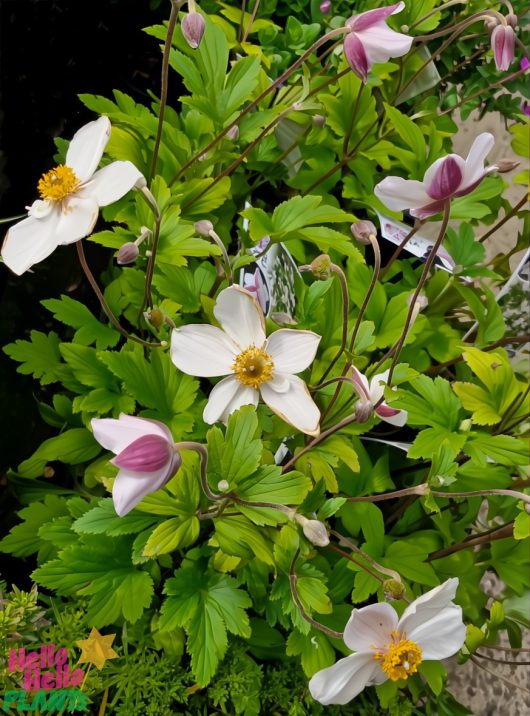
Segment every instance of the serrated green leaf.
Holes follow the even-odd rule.
[[[55,318],[63,323],[76,329],[74,340],[85,347],[95,343],[97,348],[102,349],[115,346],[120,338],[119,332],[113,327],[99,321],[89,310],[85,305],[63,294],[60,299],[48,299],[41,302],[45,307],[53,313]]]
[[[47,335],[39,331],[33,330],[30,334],[30,341],[18,340],[3,347],[4,352],[14,360],[22,364],[17,368],[17,372],[27,375],[31,374],[44,385],[50,384],[60,380],[61,373],[59,371],[62,362],[59,350],[59,337],[52,331]]]
[[[32,478],[40,476],[48,462],[58,460],[64,463],[76,465],[90,460],[97,456],[101,449],[100,445],[95,440],[91,432],[84,428],[73,428],[57,436],[44,441],[37,449],[31,457],[21,463],[18,468],[18,472],[23,476]]]
[[[117,516],[112,498],[106,498],[99,501],[98,505],[84,513],[82,516],[75,521],[72,527],[75,532],[83,534],[106,534],[109,536],[115,536],[131,534],[135,534],[144,530],[152,526],[157,520],[157,518],[141,514],[134,510],[122,517]]]

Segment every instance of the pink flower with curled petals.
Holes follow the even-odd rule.
[[[221,328],[206,324],[188,324],[173,330],[171,341],[171,358],[177,368],[187,374],[200,377],[228,376],[215,385],[203,413],[204,422],[211,424],[220,421],[226,422],[230,414],[244,405],[257,405],[260,397],[273,412],[300,431],[310,435],[318,435],[319,429],[320,411],[312,399],[304,382],[296,374],[308,368],[315,356],[321,337],[308,330],[280,329],[267,338],[263,312],[252,294],[236,284],[219,292],[213,312]]]
[[[374,376],[370,381],[354,367],[352,367],[352,378],[365,398],[360,398],[361,405],[375,406],[384,395],[384,389],[387,383],[388,379],[389,370]],[[383,402],[375,408],[375,413],[380,419],[393,425],[401,427],[406,424],[408,413],[404,410],[394,409],[385,402]]]
[[[370,605],[353,611],[345,628],[343,638],[346,646],[355,653],[339,660],[333,665],[314,674],[309,683],[309,689],[313,698],[324,705],[344,705],[353,699],[367,686],[382,684],[389,679],[395,681],[408,678],[416,672],[423,661],[440,660],[454,655],[463,646],[466,636],[466,628],[463,622],[461,608],[453,602],[458,584],[458,578],[452,578],[413,601],[399,618],[394,608],[386,602]]]
[[[426,172],[422,181],[404,179],[400,177],[387,177],[374,188],[375,195],[392,211],[410,210],[411,215],[420,219],[425,219],[442,211],[452,198],[463,196],[472,192],[488,174],[498,169],[496,165],[485,167],[484,162],[494,143],[494,136],[489,133],[482,133],[475,140],[466,159],[454,154],[436,160]]]
[[[28,217],[14,225],[7,233],[1,251],[4,263],[19,276],[34,264],[44,260],[59,246],[73,243],[87,236],[92,230],[98,217],[99,209],[118,200],[136,185],[145,184],[144,175],[129,161],[115,161],[96,172],[110,135],[111,127],[109,119],[104,116],[83,126],[74,136],[67,151],[65,165],[59,165],[42,176],[38,183],[38,190],[41,197],[28,207]]]
[[[364,83],[367,79],[367,74],[372,65],[386,62],[391,58],[403,56],[409,51],[412,44],[413,38],[390,29],[385,22],[387,18],[402,11],[406,5],[402,2],[393,5],[368,11],[351,17],[345,24],[351,29],[344,39],[344,54],[352,70],[360,77]]]
[[[495,64],[497,69],[501,71],[507,71],[514,60],[515,56],[515,33],[513,27],[509,25],[498,24],[494,29],[491,35],[491,42]]]
[[[116,512],[120,517],[128,513],[147,495],[161,488],[178,470],[181,464],[181,456],[175,448],[173,438],[167,426],[158,421],[120,414],[119,419],[92,419],[91,423],[94,437],[106,449],[113,452],[117,455],[111,462],[120,468],[113,485],[112,494]]]

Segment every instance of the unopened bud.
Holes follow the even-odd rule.
[[[118,265],[125,265],[130,264],[135,262],[139,255],[139,250],[137,245],[133,242],[127,242],[121,246],[117,254],[116,258]]]
[[[468,432],[471,430],[472,426],[472,420],[470,419],[465,419],[463,420],[462,420],[458,428],[460,432]]]
[[[217,489],[221,492],[227,492],[230,488],[229,482],[226,480],[220,480],[217,486]]]
[[[524,71],[528,70],[530,67],[530,62],[529,58],[525,56],[521,59],[520,64],[520,69]]]
[[[326,122],[326,117],[323,115],[316,114],[318,115],[313,115],[312,120],[313,123],[316,127],[321,128],[325,126]]]
[[[515,14],[511,12],[507,14],[506,19],[507,22],[509,26],[511,26],[514,30],[517,26],[518,20],[517,15],[515,15]]]
[[[239,138],[239,128],[236,124],[235,126],[231,127],[229,131],[225,134],[226,138],[232,141],[237,141]]]
[[[144,314],[147,320],[158,330],[163,325],[165,318],[163,312],[159,309],[156,308]]]
[[[323,547],[329,545],[329,536],[325,525],[320,521],[312,519],[308,519],[304,516],[296,513],[293,516],[296,521],[301,525],[305,536],[310,542],[316,546]]]
[[[331,275],[331,260],[328,254],[321,254],[312,261],[310,265],[310,269],[313,274],[316,278],[320,280],[324,280],[328,279]]]
[[[367,422],[370,418],[372,414],[373,410],[373,406],[370,401],[362,400],[358,400],[355,407],[355,418],[356,422],[363,423]]]
[[[51,478],[55,475],[55,471],[53,467],[48,465],[44,467],[43,473],[43,477],[47,479]]]
[[[213,229],[214,228],[212,222],[208,220],[201,220],[195,223],[194,227],[197,233],[203,236],[208,237]]]
[[[511,172],[519,166],[520,162],[518,161],[506,159],[501,159],[496,162],[497,170],[500,173],[504,173]]]
[[[384,594],[386,599],[391,600],[395,600],[402,599],[405,594],[405,587],[400,581],[391,578],[384,581],[382,586]]]
[[[191,12],[186,15],[182,21],[181,26],[182,33],[191,48],[194,49],[198,48],[203,36],[205,29],[205,21],[202,15],[196,12]]]
[[[323,14],[327,14],[330,12],[332,4],[330,0],[323,0],[323,1],[320,5],[320,10]]]
[[[145,178],[142,176],[136,180],[134,187],[141,190],[147,186],[147,182]]]
[[[364,245],[371,245],[370,236],[377,237],[377,230],[375,226],[371,221],[363,220],[351,224],[351,232],[354,238],[360,243]]]
[[[296,321],[288,314],[284,312],[273,312],[270,316],[271,320],[275,322],[276,324],[281,326],[288,325],[296,325]]]

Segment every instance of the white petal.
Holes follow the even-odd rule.
[[[405,610],[399,620],[398,629],[408,634],[417,627],[420,626],[434,617],[443,609],[450,605],[455,596],[458,583],[458,578],[452,578],[447,580],[442,584],[419,597],[410,604]]]
[[[70,143],[66,156],[66,165],[73,169],[78,178],[84,183],[91,178],[98,166],[104,150],[110,136],[111,126],[109,119],[103,116],[98,119],[85,125],[77,131]]]
[[[143,177],[142,173],[129,161],[116,161],[101,169],[94,174],[92,178],[83,188],[83,193],[89,193],[96,201],[100,207],[106,206],[118,200],[122,197],[134,187],[137,181]]]
[[[370,399],[370,391],[368,379],[353,366],[352,367],[352,379],[364,393],[366,398]]]
[[[319,430],[320,411],[312,399],[304,382],[296,376],[290,375],[284,375],[289,382],[289,390],[282,392],[275,391],[271,381],[264,383],[260,388],[262,398],[271,410],[288,423],[300,431],[310,435],[319,435]]]
[[[206,406],[203,413],[203,420],[210,425],[220,420],[226,422],[230,414],[244,405],[258,405],[259,393],[254,389],[248,386],[243,385],[233,376],[229,376],[218,383],[211,392]]]
[[[396,629],[398,618],[397,613],[389,603],[377,603],[358,609],[354,609],[346,625],[343,638],[346,645],[353,651],[367,651],[375,648],[384,649],[391,639],[391,632]]]
[[[491,150],[496,140],[492,134],[486,132],[480,134],[475,140],[472,145],[465,161],[464,173],[461,188],[464,188],[475,183],[484,175],[485,171],[484,163],[487,155]]]
[[[67,245],[75,242],[85,237],[90,234],[97,220],[99,213],[99,209],[97,204],[93,198],[75,194],[63,201],[60,206],[59,217],[55,230],[55,238],[58,245]]]
[[[366,687],[379,681],[380,669],[377,663],[373,658],[373,652],[360,652],[339,660],[332,666],[317,672],[309,681],[309,689],[313,698],[324,706],[333,704],[342,705],[346,704],[354,698]]]
[[[310,331],[289,329],[280,329],[272,334],[268,339],[264,349],[271,357],[273,361],[275,370],[287,373],[298,373],[304,370],[311,364],[314,359],[321,337],[315,333]]]
[[[119,420],[107,418],[101,419],[92,419],[91,424],[94,436],[99,443],[106,449],[118,454],[122,452],[128,445],[139,438],[149,435],[158,435],[173,443],[173,439],[170,431],[165,425],[157,421],[121,414]]]
[[[369,393],[372,402],[376,404],[384,394],[385,387],[388,380],[389,370],[387,370],[382,373],[373,376],[370,382]]]
[[[406,180],[400,177],[391,176],[386,178],[374,187],[374,192],[379,199],[392,211],[400,211],[409,208],[421,208],[431,203],[432,200],[426,191],[424,184],[416,180]]]
[[[265,324],[263,314],[256,301],[250,293],[238,286],[234,285],[219,292],[214,309],[214,315],[228,335],[243,349],[251,345],[262,347],[265,340]]]
[[[462,618],[462,610],[460,606],[452,604],[437,612],[433,617],[412,629],[407,626],[406,632],[407,638],[416,643],[422,650],[422,659],[427,660],[436,660],[448,658],[456,653],[463,646],[466,636],[466,628]]]
[[[28,217],[11,227],[6,235],[1,252],[4,262],[15,274],[20,275],[36,263],[40,262],[52,253],[57,246],[55,231],[59,218],[59,211],[54,211],[44,218],[39,219]]]
[[[413,38],[390,29],[383,21],[357,33],[358,37],[362,44],[370,66],[373,64],[386,62],[392,58],[404,56],[410,49],[413,41]]]
[[[408,419],[408,413],[406,410],[402,410],[394,409],[384,401],[375,411],[379,418],[384,421],[392,425],[399,427],[403,427],[406,423]],[[397,410],[397,413],[393,415],[382,415],[379,408],[385,408],[393,410]]]
[[[171,340],[171,359],[177,368],[190,375],[204,377],[212,377],[233,373],[232,366],[239,349],[221,329],[207,324],[189,324],[173,330]]]
[[[118,473],[113,484],[112,493],[114,505],[116,512],[120,517],[125,515],[131,510],[147,495],[161,488],[172,475],[174,471],[173,466],[173,460],[169,460],[167,464],[158,471],[142,475],[122,469]]]

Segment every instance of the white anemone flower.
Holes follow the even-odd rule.
[[[316,436],[319,432],[320,411],[312,399],[304,382],[296,374],[306,369],[314,359],[320,339],[318,335],[310,331],[287,329],[281,329],[266,338],[263,312],[254,297],[245,289],[234,285],[220,292],[214,308],[214,315],[222,328],[206,324],[189,324],[174,330],[171,341],[171,358],[177,368],[190,375],[201,377],[227,376],[213,388],[203,414],[206,423],[211,424],[219,420],[226,422],[230,414],[245,404],[257,405],[260,396],[270,409],[299,431]]]
[[[43,174],[38,183],[38,190],[41,197],[28,208],[28,217],[13,226],[6,235],[1,253],[5,264],[19,276],[32,266],[48,257],[57,246],[71,244],[85,237],[92,231],[99,214],[99,208],[117,201],[137,184],[145,183],[145,179],[139,170],[129,161],[115,161],[96,172],[110,135],[111,127],[109,119],[104,116],[87,124],[77,131],[70,143],[66,156],[66,162]]]
[[[463,645],[466,635],[466,628],[462,620],[462,608],[453,603],[458,583],[458,578],[452,578],[413,601],[399,618],[393,607],[387,603],[379,603],[353,610],[344,632],[343,639],[348,648],[356,652],[340,660],[332,666],[317,672],[309,681],[309,689],[314,699],[325,705],[335,704],[344,705],[353,699],[367,686],[381,684],[390,678],[394,681],[407,678],[416,672],[422,661],[445,659],[455,654]]]

